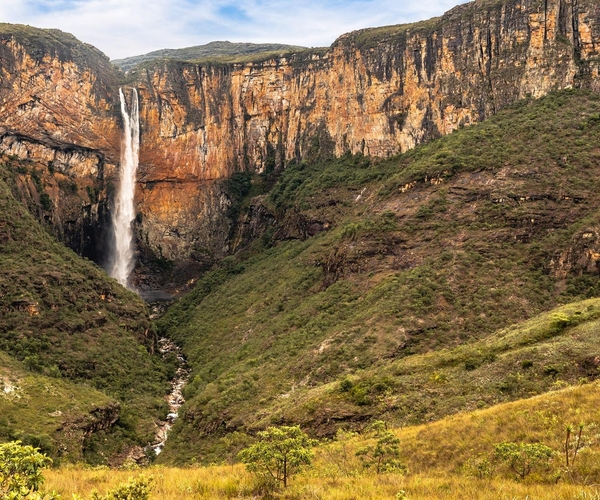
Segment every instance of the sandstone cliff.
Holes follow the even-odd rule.
[[[120,146],[120,124],[116,99],[117,75],[107,57],[93,47],[83,44],[70,35],[56,30],[41,30],[27,26],[0,24],[0,153],[29,160],[36,178],[42,178],[43,187],[52,200],[51,207],[39,207],[40,217],[50,222],[59,237],[80,253],[95,259],[100,259],[104,246],[99,237],[107,220],[107,199],[104,180],[107,175],[113,174],[118,163]],[[40,199],[28,176],[22,175],[18,182],[22,199],[35,203]]]
[[[290,161],[342,154],[348,152],[384,157],[406,150],[422,142],[486,118],[498,110],[527,95],[540,96],[556,89],[584,86],[600,91],[600,6],[593,0],[479,0],[453,9],[441,17],[416,24],[363,30],[342,36],[327,50],[307,51],[250,63],[205,65],[168,61],[134,69],[128,79],[140,91],[142,139],[138,200],[139,205],[138,232],[140,243],[158,255],[175,261],[214,259],[229,250],[229,228],[225,213],[229,201],[217,182],[237,170],[261,171],[280,168]],[[118,78],[106,59],[92,49],[79,44],[54,46],[50,31],[42,44],[26,44],[27,36],[4,28],[1,42],[2,81],[0,87],[0,115],[3,125],[0,148],[3,152],[54,161],[74,178],[89,175],[101,177],[107,165],[117,162],[119,120],[115,100]]]
[[[166,62],[138,72],[137,81],[142,96],[143,144],[142,150],[141,209],[147,216],[143,227],[151,245],[157,245],[178,226],[180,234],[170,238],[168,257],[189,255],[191,246],[204,246],[206,236],[195,242],[185,230],[202,219],[188,217],[199,207],[219,207],[219,194],[207,195],[212,189],[203,188],[202,203],[198,201],[197,186],[227,176],[237,169],[261,170],[283,167],[288,161],[350,152],[383,157],[402,152],[422,142],[486,118],[498,110],[527,95],[540,96],[556,89],[583,86],[599,89],[600,7],[594,0],[514,1],[479,1],[457,7],[440,18],[412,25],[364,30],[344,35],[327,51],[310,51],[255,63],[206,67],[187,63]],[[180,186],[175,204],[156,203],[167,198],[148,194],[149,188],[156,190],[166,183]]]

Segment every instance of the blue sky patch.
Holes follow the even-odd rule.
[[[241,22],[246,21],[250,21],[250,17],[247,15],[245,11],[241,9],[234,5],[226,5],[218,8],[218,15],[222,16],[228,20],[231,20]]]

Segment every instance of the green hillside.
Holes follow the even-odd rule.
[[[116,400],[86,385],[74,383],[66,379],[45,376],[30,370],[14,359],[0,351],[0,441],[19,440],[25,443],[38,447],[45,453],[53,457],[59,463],[81,461],[83,449],[81,445],[86,433],[96,426],[100,427],[111,421],[118,414],[119,406]]]
[[[104,400],[115,400],[120,406],[115,424],[107,431],[109,435],[95,443],[98,435],[90,432],[83,446],[90,461],[103,461],[127,446],[147,443],[153,439],[154,419],[167,411],[162,397],[166,392],[171,371],[154,353],[156,338],[145,303],[135,294],[122,287],[91,262],[81,258],[58,242],[39,225],[20,202],[16,200],[10,187],[18,175],[22,182],[40,182],[35,165],[3,159],[0,170],[0,349],[22,363],[31,373],[57,378],[56,386],[66,386],[57,379],[65,379],[82,386],[72,398],[77,402],[80,394],[90,393],[86,398],[99,398],[97,390],[105,393]],[[20,418],[11,423],[11,432],[28,431],[30,419]],[[46,394],[43,390],[37,395],[38,403],[45,404]],[[30,412],[39,411],[38,405],[30,405]],[[59,441],[63,440],[59,434],[50,436]],[[53,392],[52,383],[48,391]]]
[[[237,498],[279,498],[283,499],[314,498],[338,500],[373,499],[450,500],[503,498],[510,499],[565,500],[598,498],[600,471],[600,446],[598,440],[598,409],[600,393],[598,381],[555,391],[542,395],[471,412],[465,412],[430,423],[398,429],[387,428],[398,440],[399,456],[394,458],[407,468],[378,474],[372,468],[365,468],[357,452],[367,446],[375,446],[379,437],[367,427],[360,433],[341,432],[331,440],[323,440],[315,447],[313,465],[291,478],[287,488],[281,488],[271,495],[265,493],[256,477],[239,464],[230,464],[177,468],[161,466],[135,473],[142,478],[150,473],[156,482],[149,498],[163,500]],[[48,488],[57,490],[66,498],[74,494],[85,495],[94,489],[105,491],[132,478],[132,471],[70,468],[48,471]],[[518,478],[507,462],[501,459],[495,452],[496,445],[503,442],[547,447],[553,454],[533,467],[525,479]],[[566,462],[565,442],[569,453],[569,466]],[[568,426],[572,430],[567,444],[566,438]]]
[[[301,423],[320,436],[332,435],[339,426],[360,427],[366,419],[383,416],[399,425],[434,420],[455,412],[521,398],[597,376],[595,333],[598,303],[585,301],[537,318],[514,331],[506,328],[561,305],[598,295],[600,199],[597,195],[600,172],[600,96],[582,91],[569,91],[521,102],[484,123],[462,130],[385,162],[353,157],[288,166],[263,202],[277,216],[278,226],[266,232],[255,244],[208,275],[161,320],[158,328],[182,344],[194,370],[185,394],[188,401],[163,456],[165,460],[186,461],[193,456],[212,460],[219,455],[218,437],[234,430],[249,431],[274,423]],[[260,191],[261,179],[256,178],[251,192]]]
[[[171,59],[181,61],[211,61],[216,60],[222,62],[237,62],[258,57],[262,57],[267,54],[276,55],[305,49],[304,47],[272,43],[268,44],[234,43],[227,41],[215,41],[207,44],[179,49],[163,49],[145,54],[111,61],[124,71],[128,71],[140,64],[150,62],[159,59]]]

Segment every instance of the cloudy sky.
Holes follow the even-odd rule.
[[[417,21],[439,15],[466,0],[246,0],[238,1],[226,0],[0,0],[0,21],[25,24],[46,28],[58,28],[73,34],[83,41],[93,44],[113,59],[142,54],[162,48],[179,48],[202,44],[217,40],[228,40],[234,42],[274,42],[308,46],[329,46],[340,34],[360,28]]]

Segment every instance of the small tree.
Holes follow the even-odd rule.
[[[238,454],[238,458],[245,464],[248,471],[252,472],[271,479],[287,487],[289,477],[298,472],[304,466],[311,465],[313,457],[312,447],[317,443],[312,440],[297,426],[283,426],[281,427],[271,427],[257,434],[258,442],[244,449]]]
[[[356,455],[360,457],[365,467],[369,468],[374,467],[378,474],[386,472],[407,472],[406,466],[399,461],[400,453],[400,440],[392,432],[387,429],[387,424],[383,421],[376,421],[371,424],[370,428],[377,440],[375,445],[370,445],[357,450]]]
[[[497,457],[502,461],[506,462],[519,478],[523,479],[529,475],[537,466],[547,465],[554,453],[552,449],[545,445],[540,443],[526,443],[506,442],[495,444],[495,452]]]
[[[38,491],[44,480],[42,474],[42,470],[50,466],[53,461],[44,454],[40,453],[38,449],[28,445],[22,445],[20,441],[6,443],[0,444],[0,497],[4,499],[15,499],[26,498],[31,494]]]

